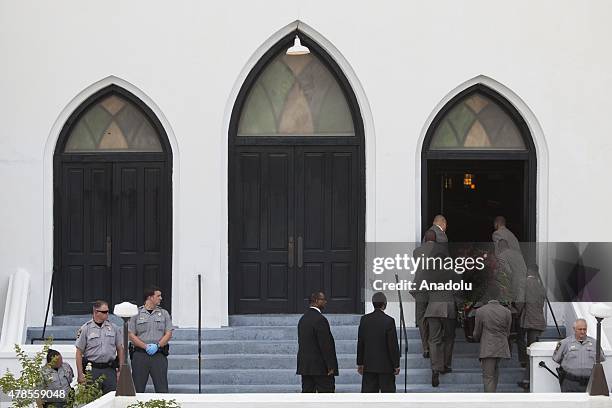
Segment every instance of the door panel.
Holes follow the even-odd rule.
[[[60,193],[58,197],[60,205],[59,212],[60,245],[56,291],[58,298],[54,305],[55,314],[70,314],[91,313],[91,303],[99,299],[107,300],[111,305],[125,301],[141,304],[143,288],[152,284],[169,289],[171,285],[168,190],[165,163],[155,162],[121,162],[111,163],[107,162],[91,163],[75,161],[61,164]],[[164,307],[170,308],[170,290],[164,290]]]
[[[166,284],[159,272],[163,269],[164,259],[163,246],[160,240],[166,220],[163,203],[166,192],[161,175],[164,170],[164,163],[115,163],[115,182],[113,192],[115,205],[113,229],[113,290],[112,297],[114,303],[127,301],[137,304],[143,303],[142,294],[144,288],[153,285],[164,288]],[[170,304],[170,293],[164,292],[164,308]]]
[[[300,313],[308,303],[310,292],[324,290],[330,300],[328,307],[331,312],[346,313],[357,311],[358,282],[362,275],[358,270],[359,231],[357,227],[359,214],[359,187],[358,148],[353,146],[299,147],[254,146],[237,148],[234,157],[234,180],[230,196],[230,287],[235,313]]]
[[[237,221],[232,224],[230,262],[232,270],[232,287],[236,313],[282,313],[293,309],[295,300],[294,291],[295,286],[293,268],[289,263],[288,257],[290,250],[289,237],[294,236],[294,229],[293,152],[292,148],[272,148],[258,149],[245,147],[235,151],[236,175],[232,199],[232,218]]]
[[[359,234],[357,229],[359,213],[359,176],[357,146],[330,147],[296,147],[296,231],[298,238],[298,257],[301,252],[302,262],[297,264],[299,302],[297,312],[302,310],[309,304],[309,297],[312,292],[321,289],[326,293],[329,301],[327,307],[328,311],[334,313],[350,313],[356,311],[357,303],[358,283],[362,277],[359,267],[358,256]],[[300,247],[300,239],[303,243]]]
[[[67,198],[62,201],[61,256],[63,261],[61,265],[58,289],[64,300],[65,313],[79,313],[91,311],[90,303],[99,296],[108,292],[110,288],[110,260],[107,256],[107,240],[111,233],[110,228],[111,178],[112,167],[106,164],[65,164],[62,169],[62,195]]]

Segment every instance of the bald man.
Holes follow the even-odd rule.
[[[436,237],[435,242],[440,243],[448,243],[448,239],[445,232],[447,228],[447,220],[443,215],[439,214],[434,217],[432,226],[427,231],[434,231]],[[424,237],[422,242],[426,242]]]
[[[521,253],[521,249],[517,238],[511,230],[507,228],[506,223],[505,217],[501,216],[496,216],[493,223],[494,229],[492,236],[492,240],[495,244],[496,251],[497,251],[498,243],[502,239],[506,241],[511,249],[515,250]]]

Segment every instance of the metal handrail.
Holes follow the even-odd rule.
[[[54,286],[56,271],[55,265],[52,269],[52,274],[47,303],[44,322],[43,329],[41,337],[35,337],[30,340],[30,344],[34,344],[35,341],[45,341],[48,339],[45,337],[46,331],[51,301]],[[52,338],[53,340],[64,341],[70,341],[75,339],[73,338]]]

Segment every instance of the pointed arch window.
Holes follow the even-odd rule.
[[[242,136],[355,136],[352,114],[345,95],[335,77],[320,59],[313,53],[300,56],[287,56],[283,49],[264,69],[249,91],[240,116],[237,135]]]
[[[69,153],[110,152],[163,152],[159,134],[152,124],[136,105],[117,94],[111,94],[89,107],[79,118],[71,130],[66,143],[64,152]]]
[[[477,92],[467,96],[457,103],[440,121],[433,135],[430,146],[430,150],[469,150],[473,149],[480,150],[516,150],[523,151],[527,150],[521,133],[514,121],[499,104],[481,92]]]

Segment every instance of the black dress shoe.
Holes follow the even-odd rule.
[[[439,372],[437,371],[432,371],[432,378],[431,382],[433,387],[438,387],[439,385]]]
[[[430,354],[429,351],[426,351],[422,353],[423,358],[430,358]]]
[[[452,372],[452,368],[450,367],[445,367],[445,369],[439,373],[441,374],[445,374],[450,373]]]

